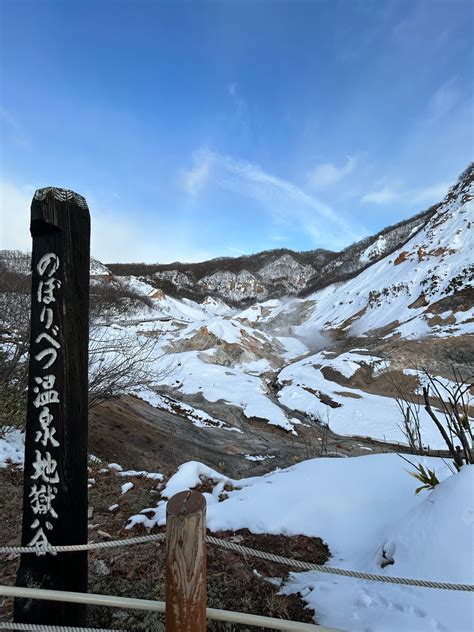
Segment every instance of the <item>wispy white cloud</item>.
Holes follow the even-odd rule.
[[[211,170],[213,158],[212,152],[202,151],[203,150],[193,153],[192,159],[193,165],[190,169],[185,169],[181,170],[179,179],[182,187],[186,193],[192,197],[196,197],[205,186],[209,178]]]
[[[32,245],[29,227],[30,221],[30,208],[34,187],[29,185],[20,187],[5,181],[0,181],[0,249],[7,249],[28,251],[31,250]]]
[[[205,260],[219,255],[216,250],[198,248],[192,227],[182,227],[177,219],[175,226],[167,226],[168,230],[157,230],[155,226],[147,225],[136,221],[134,214],[103,207],[94,197],[87,195],[91,216],[91,254],[103,262],[172,262],[178,260],[189,262]],[[31,200],[36,187],[30,185],[18,186],[12,183],[3,181],[0,185],[0,249],[30,250],[32,245],[29,228]],[[174,234],[173,240],[166,238],[166,234]]]
[[[8,110],[4,108],[0,108],[0,120],[2,127],[6,130],[5,137],[12,143],[18,147],[28,149],[31,147],[31,142],[22,126],[14,115]]]
[[[399,194],[394,191],[389,187],[385,186],[377,190],[375,190],[366,194],[361,198],[361,202],[366,203],[380,204],[384,204],[389,203],[397,199]]]
[[[318,244],[325,243],[327,247],[340,247],[360,237],[363,232],[359,227],[355,227],[334,211],[328,204],[289,181],[265,171],[260,165],[226,156],[207,149],[201,149],[193,154],[193,172],[206,174],[206,185],[243,197],[258,203],[276,225],[297,225]],[[183,190],[188,191],[185,185]]]
[[[428,122],[433,123],[450,112],[457,104],[461,97],[461,91],[457,77],[453,77],[445,82],[435,91],[430,100],[428,106]]]
[[[443,199],[451,185],[446,182],[441,182],[426,187],[405,189],[399,184],[389,185],[385,185],[366,194],[361,197],[360,202],[365,203],[378,205],[395,204],[399,204],[404,206],[421,207],[436,203]]]
[[[317,166],[308,173],[308,183],[315,188],[320,188],[335,184],[354,171],[358,163],[358,159],[357,156],[348,156],[345,164],[339,167],[331,163],[323,163]]]

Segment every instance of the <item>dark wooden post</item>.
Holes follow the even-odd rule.
[[[49,187],[37,190],[31,204],[32,266],[32,293],[28,399],[25,448],[22,545],[37,547],[37,553],[22,555],[16,582],[17,586],[86,592],[87,588],[87,551],[53,555],[43,551],[49,545],[87,543],[87,494],[88,378],[88,319],[90,232],[89,212],[85,198],[71,191]],[[78,625],[86,624],[86,606],[28,599],[16,599],[14,611],[14,622]]]
[[[168,503],[167,509],[166,570],[166,632],[206,632],[206,606],[207,590],[205,534],[206,530],[206,504],[204,496],[195,490],[177,493]]]

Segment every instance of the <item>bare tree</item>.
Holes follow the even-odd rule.
[[[458,470],[465,464],[474,464],[473,420],[469,416],[472,399],[472,378],[464,378],[459,370],[452,366],[454,381],[448,382],[434,376],[424,369],[424,375],[426,379],[426,384],[423,388],[423,397],[426,411],[437,427]]]
[[[403,421],[401,426],[399,426],[405,437],[412,452],[418,454],[423,453],[425,450],[422,443],[419,412],[420,410],[420,405],[410,402],[404,402],[397,397],[396,401],[403,417]]]
[[[28,254],[15,251],[0,251],[0,430],[19,425],[23,420],[26,410],[26,391],[28,379],[28,352],[30,321],[30,279],[29,274],[30,258]]]
[[[422,454],[427,451],[422,441],[420,418],[420,412],[422,405],[422,396],[417,392],[411,392],[407,385],[393,373],[389,372],[383,372],[382,376],[394,393],[397,406],[401,414],[402,420],[402,424],[397,424],[404,436],[413,454]]]
[[[116,329],[95,325],[91,327],[89,350],[89,407],[93,407],[105,400],[115,397],[119,394],[132,392],[145,388],[150,388],[155,385],[167,375],[172,372],[172,363],[162,364],[157,368],[157,362],[163,354],[159,347],[159,338],[154,335],[138,335],[134,333],[127,333],[124,328]]]
[[[389,373],[385,374],[384,378],[394,392],[397,405],[401,413],[403,421],[399,426],[407,440],[413,454],[421,454],[426,453],[426,448],[423,444],[420,420],[420,411],[424,408],[436,426],[442,437],[458,471],[464,463],[474,463],[473,437],[474,431],[472,417],[468,416],[472,411],[473,389],[472,378],[465,378],[457,367],[451,366],[453,381],[434,376],[425,368],[417,370],[422,389],[413,393],[402,381]]]
[[[91,278],[90,289],[90,320],[93,322],[100,320],[104,312],[110,315],[116,315],[125,314],[130,308],[130,306],[142,306],[153,307],[153,300],[148,296],[139,293],[128,284],[126,279],[111,276],[106,278]]]
[[[89,363],[89,406],[95,406],[102,401],[126,393],[149,387],[163,379],[172,369],[171,364],[159,363],[160,368],[156,369],[161,353],[159,346],[159,332],[155,331],[138,334],[123,327],[117,328],[102,326],[98,324],[105,314],[124,315],[131,306],[153,306],[152,300],[131,288],[125,281],[112,278],[92,282],[91,297]],[[23,425],[26,412],[26,395],[28,379],[28,361],[31,293],[30,254],[13,251],[0,251],[0,430]]]

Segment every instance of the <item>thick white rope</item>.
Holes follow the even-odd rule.
[[[431,581],[427,580],[397,577],[355,571],[301,561],[246,547],[207,535],[206,541],[211,544],[228,549],[243,555],[256,557],[307,571],[316,571],[336,575],[388,583],[446,590],[474,592],[474,585],[456,583]],[[151,535],[79,545],[65,545],[38,549],[34,547],[0,547],[0,554],[10,554],[31,553],[42,554],[49,553],[53,555],[57,553],[102,549],[138,544],[156,541],[163,541],[166,537],[165,533]]]
[[[166,607],[164,602],[150,600],[86,593],[16,587],[0,586],[0,595],[33,599],[41,599],[74,603],[81,603],[112,607],[135,609],[165,613]],[[261,627],[273,630],[279,630],[291,632],[341,632],[343,631],[312,624],[272,618],[258,615],[208,608],[206,608],[206,618],[211,619]],[[40,626],[35,626],[33,630],[41,630]],[[69,628],[63,628],[64,632],[69,632]]]
[[[447,590],[474,592],[474,585],[432,581],[398,577],[380,575],[343,569],[296,560],[246,547],[240,545],[215,538],[211,536],[207,536],[206,541],[212,544],[228,549],[233,550],[238,553],[259,558],[309,571],[316,571],[336,575],[381,582]]]
[[[11,555],[17,555],[27,553],[34,553],[38,555],[43,555],[47,553],[54,555],[59,553],[85,551],[112,548],[163,540],[167,537],[165,533],[114,540],[108,540],[101,542],[90,542],[86,544],[74,545],[63,545],[43,547],[35,547],[13,546],[0,547],[0,554]]]
[[[27,632],[129,632],[124,629],[111,629],[95,628],[73,627],[57,626],[53,625],[35,624],[14,623],[6,622],[0,622],[0,629],[9,630],[15,630]]]

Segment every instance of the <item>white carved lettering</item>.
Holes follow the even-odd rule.
[[[48,375],[41,377],[35,377],[34,379],[37,384],[42,386],[45,390],[49,390],[53,388],[55,383],[56,378],[57,377],[52,374],[48,374]],[[35,393],[39,391],[35,389]]]
[[[61,346],[59,342],[53,338],[47,333],[45,332],[40,333],[35,340],[35,343],[39,343],[41,340],[45,339],[57,349],[59,349]]]
[[[43,515],[50,514],[53,518],[57,518],[58,516],[51,504],[57,494],[57,488],[47,485],[48,486],[42,485],[39,488],[36,484],[32,486],[29,496],[31,499],[31,505],[34,515]]]
[[[49,413],[49,407],[44,407],[40,413],[39,418],[41,429],[36,432],[35,441],[36,443],[40,442],[45,448],[49,441],[52,447],[57,447],[61,444],[53,437],[56,433],[56,429],[50,426],[54,416]]]
[[[60,263],[59,258],[55,253],[47,253],[43,255],[37,265],[37,271],[42,277],[47,271],[47,276],[50,277],[56,272],[59,267]]]
[[[37,549],[37,555],[46,555],[46,550],[50,545],[46,535],[41,527],[40,527],[33,537],[31,541],[26,545]],[[30,528],[34,528],[33,526]]]
[[[46,319],[45,327],[47,329],[49,329],[53,323],[53,312],[52,308],[47,307],[43,307],[43,308],[40,315],[40,323],[44,323]]]
[[[48,305],[52,302],[56,301],[54,294],[54,290],[61,287],[61,280],[54,278],[49,278],[45,280],[40,280],[38,287],[37,294],[37,303],[43,303]]]
[[[54,390],[49,390],[51,391],[46,391],[39,393],[33,402],[33,405],[37,408],[50,404],[55,403],[60,403],[58,391]]]
[[[34,356],[35,360],[40,361],[45,357],[48,355],[52,356],[50,358],[42,368],[44,369],[48,369],[49,368],[53,365],[57,358],[57,351],[52,348],[48,348],[43,350]]]
[[[44,458],[42,456],[40,450],[35,450],[35,461],[32,463],[35,470],[35,473],[31,475],[31,479],[35,480],[41,478],[43,482],[51,484],[59,483],[59,476],[57,470],[57,462],[52,458],[50,453],[46,451]]]

